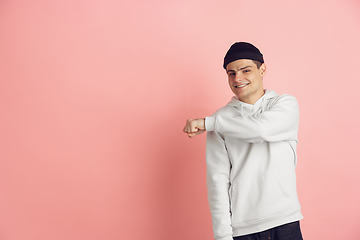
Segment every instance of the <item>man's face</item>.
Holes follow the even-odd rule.
[[[266,71],[266,67],[264,63],[258,69],[256,65],[252,60],[244,59],[240,59],[229,63],[226,67],[228,78],[229,85],[232,91],[238,98],[240,100],[246,103],[253,104],[264,94],[262,79]]]

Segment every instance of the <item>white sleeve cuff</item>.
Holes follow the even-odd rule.
[[[214,131],[215,127],[215,117],[206,117],[205,120],[205,127],[206,131]]]

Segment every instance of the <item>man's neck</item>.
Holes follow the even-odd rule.
[[[245,103],[253,105],[264,95],[266,91],[264,89],[263,91],[258,93],[259,94],[249,96],[244,98],[239,98],[237,97],[239,100]]]

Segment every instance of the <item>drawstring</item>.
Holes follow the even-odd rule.
[[[259,108],[255,113],[254,116],[256,116],[262,113],[262,111],[263,113],[265,109],[264,102],[263,104],[264,100],[264,99],[263,97],[261,104]]]

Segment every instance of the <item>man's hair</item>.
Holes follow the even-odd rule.
[[[256,65],[258,69],[259,69],[262,64],[261,62],[256,60],[252,60]]]

